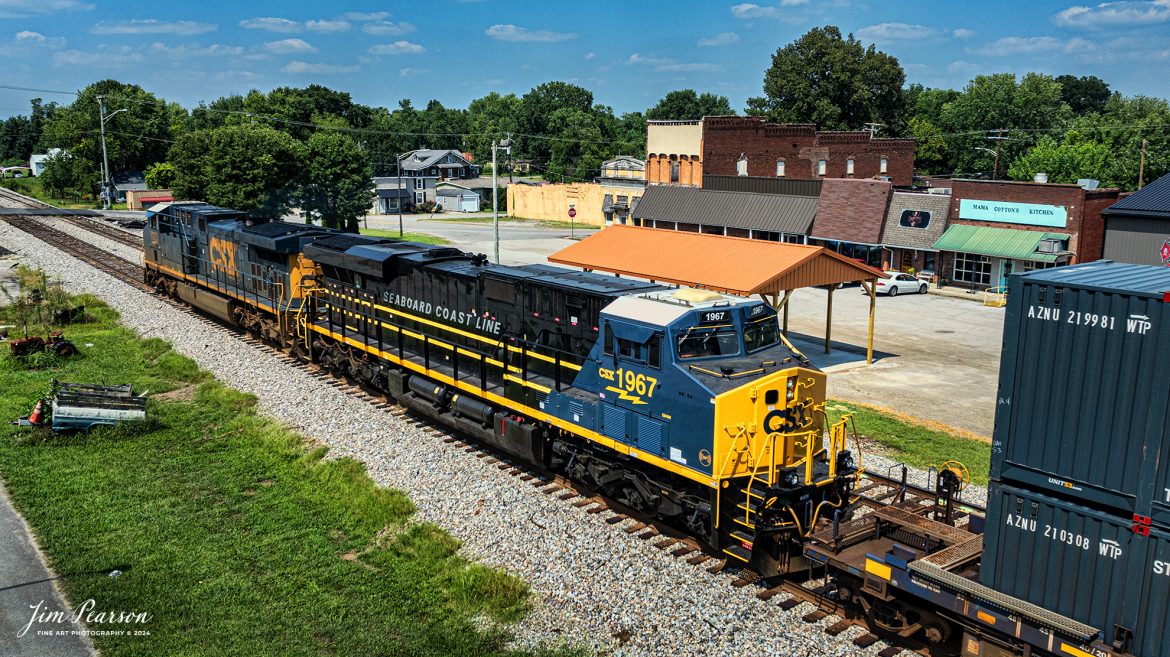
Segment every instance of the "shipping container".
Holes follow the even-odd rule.
[[[1120,639],[1137,657],[1170,657],[1170,568],[1170,534],[1157,529],[1135,531],[1134,520],[1081,506],[1070,501],[1003,484],[993,483],[989,495],[980,581],[986,586],[1097,628],[1107,643]]]
[[[1012,277],[1005,323],[991,462],[991,478],[1058,493],[1092,506],[1155,517],[1156,523],[1170,528],[1170,482],[1166,481],[1170,457],[1167,424],[1170,401],[1170,308],[1165,300],[1170,290],[1170,268],[1101,262],[1042,270]]]

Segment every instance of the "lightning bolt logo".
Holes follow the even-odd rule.
[[[640,397],[631,394],[626,390],[611,386],[607,386],[605,390],[617,393],[620,399],[630,402],[635,405],[644,405],[648,402],[643,401]]]

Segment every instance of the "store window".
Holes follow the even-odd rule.
[[[1022,270],[1026,272],[1035,270],[1052,268],[1058,266],[1056,262],[1036,261],[1022,261]]]
[[[953,279],[958,282],[964,282],[979,285],[990,285],[991,279],[991,259],[987,256],[963,253],[955,253],[953,263]]]

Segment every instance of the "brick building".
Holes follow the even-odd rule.
[[[762,117],[726,117],[705,117],[702,121],[702,166],[705,173],[717,175],[736,175],[786,177],[802,179],[831,178],[886,179],[898,186],[910,186],[913,180],[915,145],[914,139],[893,139],[875,138],[868,132],[839,132],[817,131],[814,124],[768,124]]]
[[[1104,230],[1102,211],[1118,200],[1119,189],[1085,189],[1076,185],[1000,181],[953,180],[949,224],[946,231],[933,246],[941,253],[941,277],[956,285],[982,289],[1005,285],[1010,273],[1097,260],[1102,257]]]
[[[702,164],[702,121],[647,121],[647,156],[645,166],[647,182],[652,185],[660,184],[701,187],[703,171]]]

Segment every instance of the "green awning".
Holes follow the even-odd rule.
[[[1038,252],[1041,240],[1059,240],[1067,244],[1069,234],[964,225],[951,225],[933,245],[936,250],[984,255],[1009,259],[1054,262],[1065,254],[1059,253]]]

